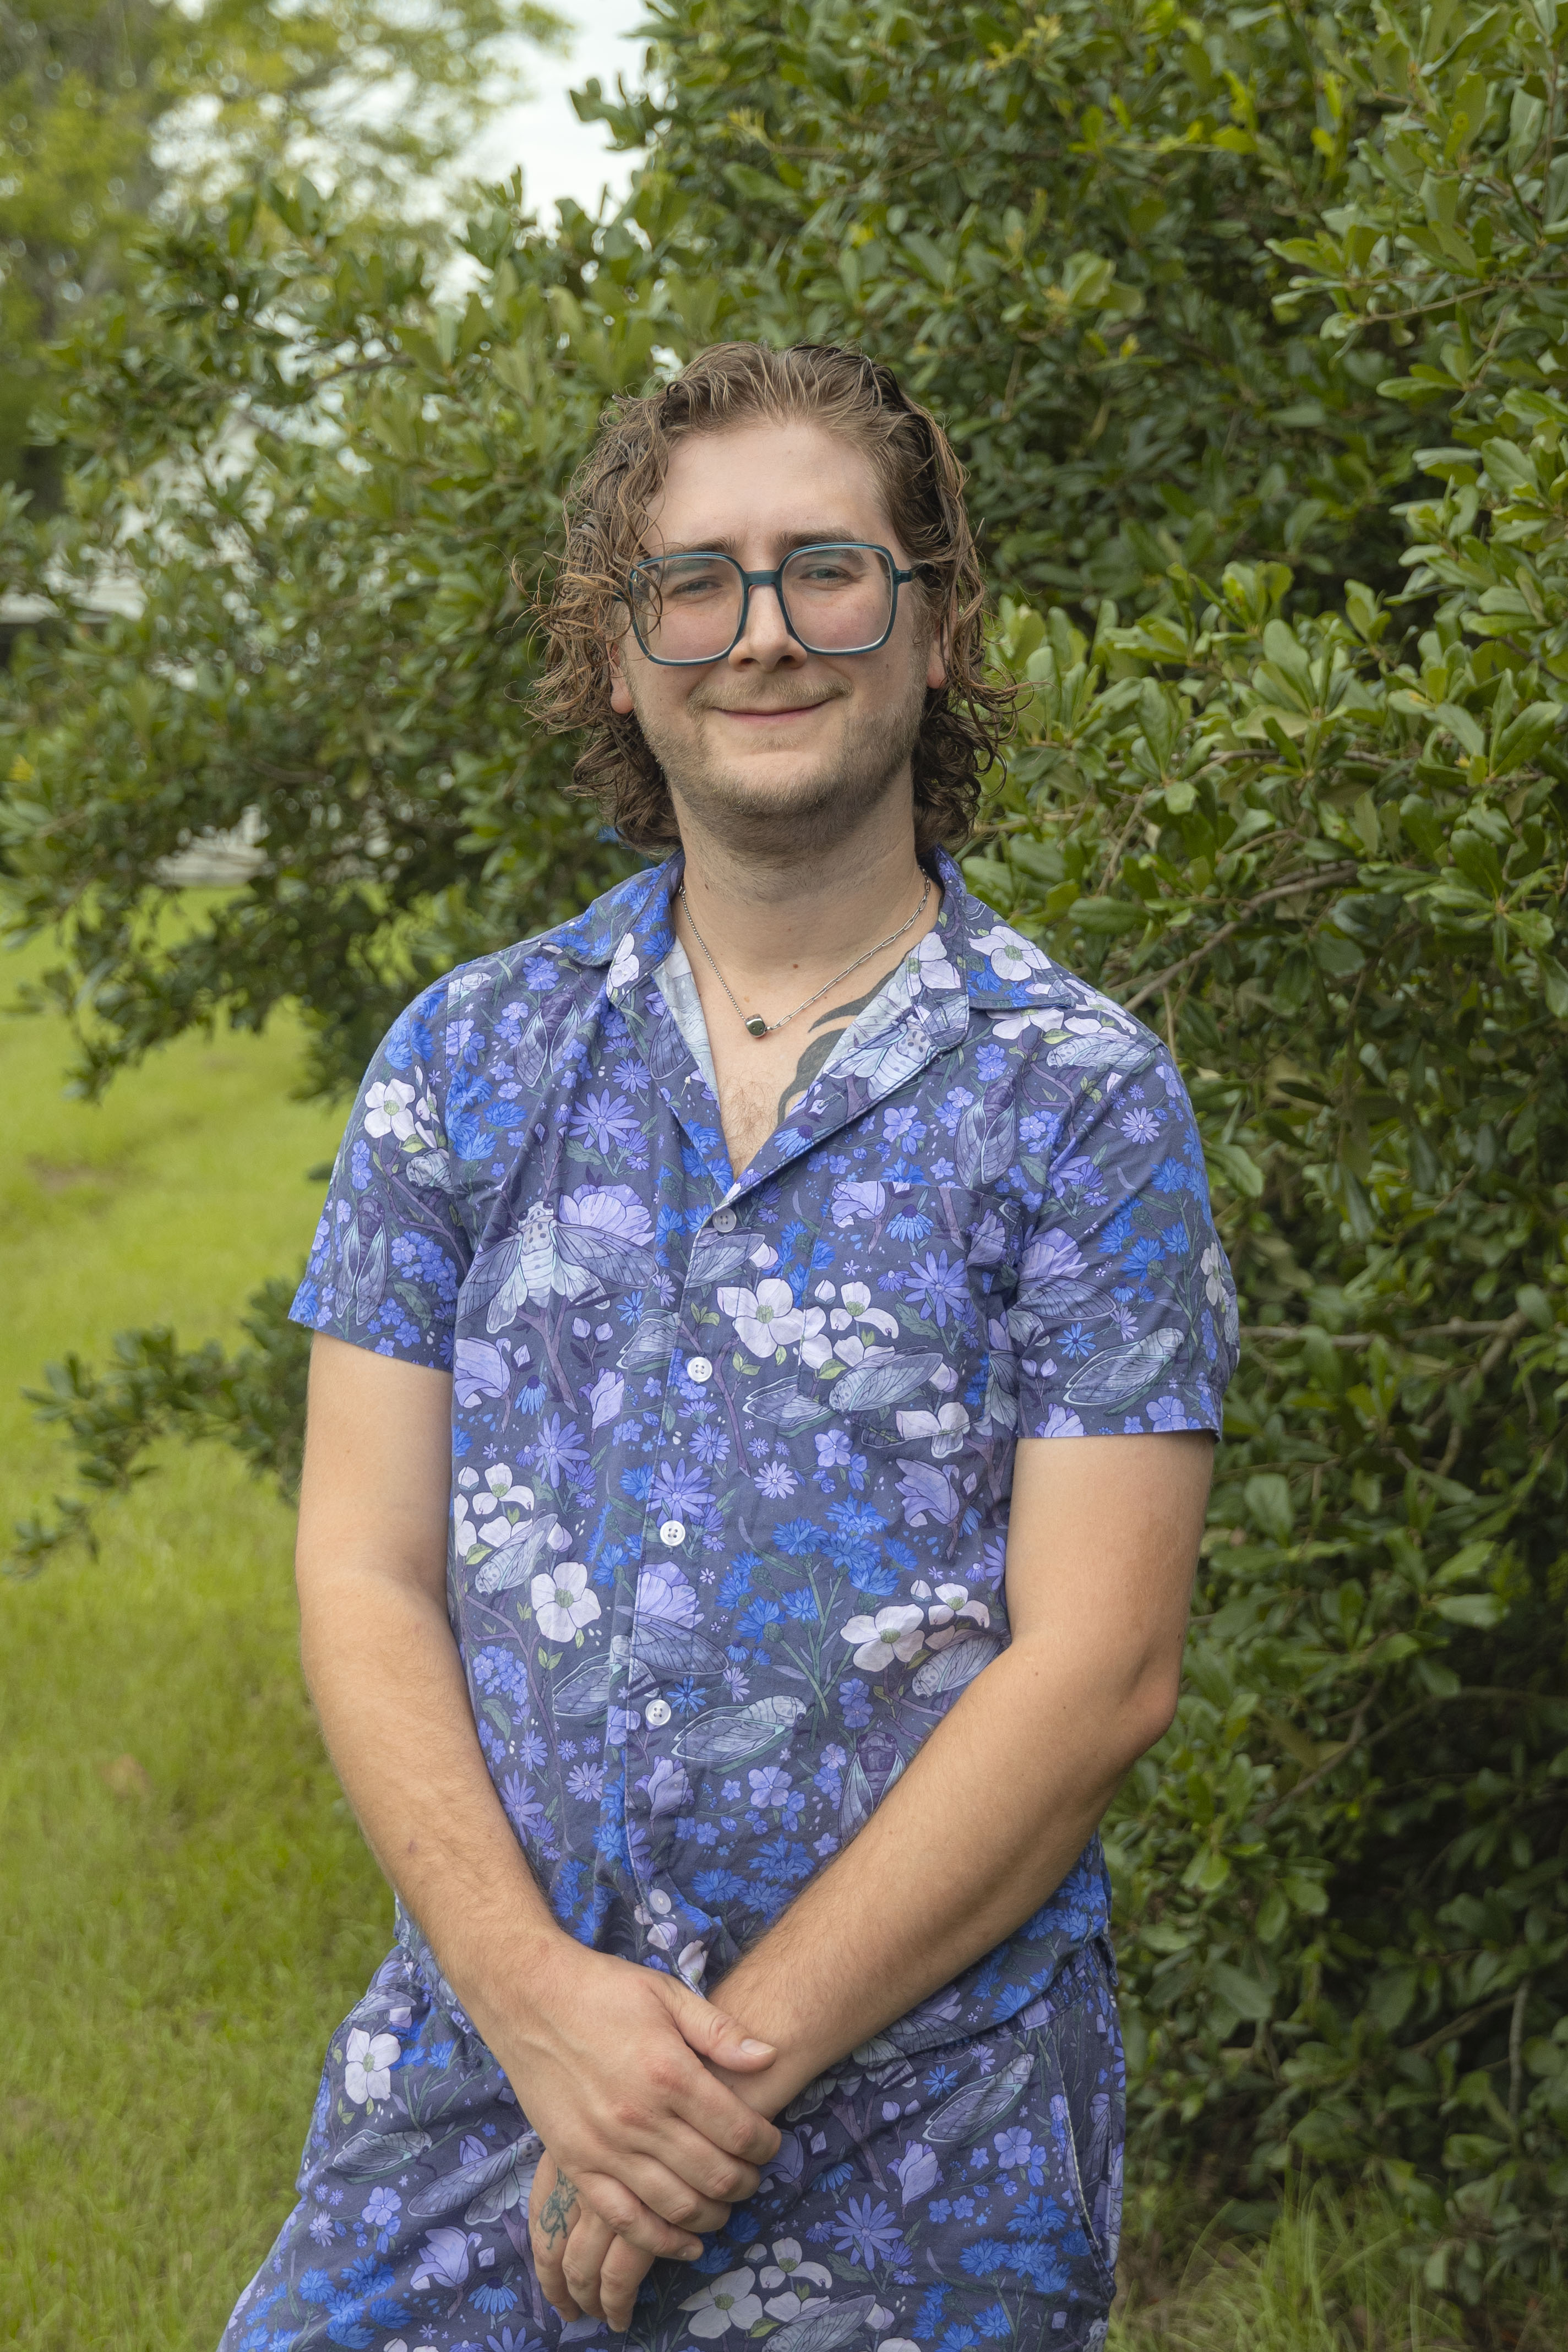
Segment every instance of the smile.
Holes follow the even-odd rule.
[[[718,714],[742,722],[754,725],[773,724],[798,719],[826,707],[828,698],[821,701],[801,705],[760,709],[717,707]]]

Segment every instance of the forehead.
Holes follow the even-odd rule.
[[[851,441],[808,419],[752,419],[717,431],[694,433],[675,444],[661,491],[649,509],[644,533],[648,548],[744,542],[754,551],[804,536],[845,536],[898,547],[878,474],[867,454]]]

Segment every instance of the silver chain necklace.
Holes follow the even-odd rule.
[[[769,1024],[759,1014],[746,1015],[729,987],[691,915],[683,880],[677,891],[697,942],[750,1036],[760,1040],[787,1025],[860,967],[901,938],[921,919],[930,899],[931,879],[927,875],[922,896],[915,910],[899,929],[855,960],[820,989],[778,1021]]]

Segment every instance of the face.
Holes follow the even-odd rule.
[[[852,833],[871,808],[911,793],[910,761],[928,691],[945,682],[942,646],[927,630],[912,586],[903,585],[891,637],[877,652],[851,655],[810,654],[789,634],[774,591],[752,589],[744,634],[727,656],[696,667],[665,667],[647,659],[628,625],[611,649],[613,709],[635,716],[669,784],[678,813],[737,845],[820,847]],[[710,551],[731,554],[746,571],[775,568],[796,547],[826,541],[858,541],[888,548],[900,569],[910,563],[888,515],[871,463],[855,446],[810,422],[753,422],[679,441],[644,532],[647,554]]]

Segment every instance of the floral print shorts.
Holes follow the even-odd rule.
[[[1096,1942],[1067,1962],[1046,1992],[1009,2023],[957,2042],[902,2050],[898,2024],[813,2084],[777,2118],[784,2136],[758,2190],[693,2263],[657,2263],[624,2337],[591,2317],[566,2326],[542,2297],[528,2247],[527,2202],[540,2147],[495,2062],[458,2011],[436,1997],[399,1947],[331,2041],[298,2185],[300,2200],[231,2318],[219,2352],[310,2352],[334,2346],[380,2352],[693,2352],[768,2336],[773,2352],[965,2352],[996,2343],[1036,2352],[1087,2352],[1103,2343],[1113,2287],[1121,2189],[1124,2074],[1109,1951]]]

